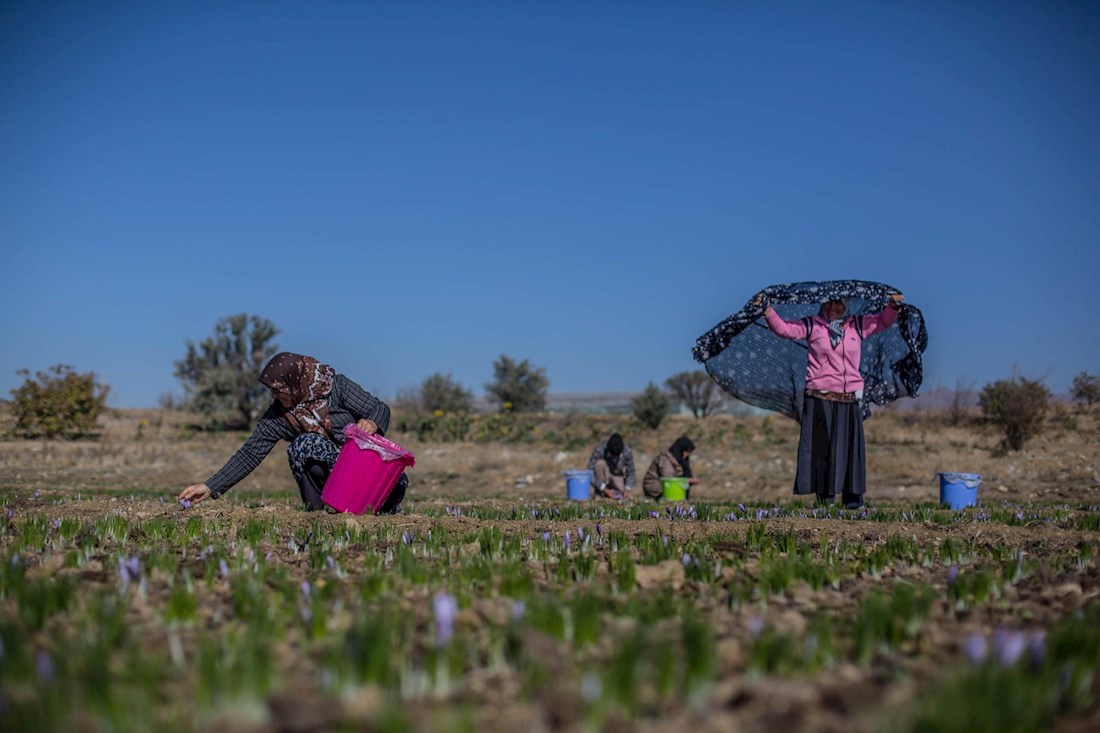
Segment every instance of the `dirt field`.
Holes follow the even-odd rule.
[[[406,730],[811,730],[1100,730],[1100,428],[1096,415],[1062,408],[1025,452],[1002,454],[993,429],[973,423],[951,428],[935,415],[880,414],[867,423],[870,486],[867,511],[844,513],[790,497],[797,426],[781,418],[676,419],[658,433],[637,432],[612,418],[552,417],[528,443],[421,443],[413,433],[390,435],[418,456],[404,513],[386,518],[301,512],[283,452],[276,453],[224,499],[183,510],[173,501],[180,488],[212,474],[245,436],[192,434],[179,416],[152,411],[113,415],[97,442],[0,441],[0,552],[0,728],[7,730]],[[565,502],[562,469],[582,466],[596,439],[621,428],[643,471],[656,451],[684,432],[700,447],[692,463],[702,481],[689,504]],[[957,513],[937,507],[936,471],[982,473],[979,507]]]

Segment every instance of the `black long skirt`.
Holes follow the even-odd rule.
[[[807,396],[804,401],[794,490],[795,494],[816,494],[821,501],[830,502],[840,493],[844,504],[862,504],[866,486],[866,451],[862,415],[858,404],[837,402]]]

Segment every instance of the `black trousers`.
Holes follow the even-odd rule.
[[[301,496],[308,510],[323,509],[325,506],[321,498],[325,483],[331,472],[330,468],[323,463],[307,458],[305,470],[299,485]],[[408,475],[403,473],[395,486],[377,513],[382,514],[394,514],[404,498],[408,485]]]

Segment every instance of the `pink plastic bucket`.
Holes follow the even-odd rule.
[[[415,465],[415,458],[410,452],[395,443],[377,435],[366,434],[352,423],[342,429],[347,439],[343,446],[333,469],[325,484],[322,494],[322,501],[337,511],[361,514],[368,510],[377,511],[383,504],[406,469]]]

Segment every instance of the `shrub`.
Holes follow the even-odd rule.
[[[46,372],[37,372],[32,380],[29,370],[19,370],[18,375],[27,377],[22,386],[11,391],[16,419],[15,432],[28,437],[87,437],[94,431],[99,416],[105,408],[109,387],[98,383],[94,373],[78,374],[68,365],[55,365]]]
[[[983,413],[988,420],[1002,429],[1005,435],[1004,445],[1011,450],[1020,450],[1026,442],[1040,431],[1047,410],[1051,392],[1041,381],[1018,377],[1011,380],[1002,380],[986,385],[979,396],[979,402]]]
[[[261,317],[239,314],[218,320],[213,336],[204,339],[197,347],[188,340],[186,356],[175,363],[175,375],[183,384],[186,394],[183,406],[188,410],[202,416],[209,428],[246,429],[269,400],[269,390],[258,382],[259,374],[278,348],[272,342],[278,331],[270,321]]]
[[[657,387],[654,383],[650,382],[644,391],[633,399],[631,403],[633,413],[636,419],[643,425],[652,429],[658,428],[670,411],[670,400],[667,394]]]
[[[1096,375],[1091,375],[1086,372],[1082,372],[1074,377],[1071,389],[1071,393],[1075,401],[1085,404],[1090,406],[1100,401],[1100,376]]]
[[[725,397],[717,383],[713,381],[707,373],[700,370],[682,372],[674,375],[665,381],[666,386],[675,398],[688,407],[696,418],[704,418],[719,411],[725,403]]]
[[[500,411],[530,412],[540,411],[545,407],[546,397],[549,381],[544,369],[535,367],[526,359],[519,363],[507,355],[502,355],[493,363],[494,379],[485,385],[489,400],[498,404]]]
[[[425,411],[431,413],[439,412],[446,413],[464,413],[472,411],[473,394],[452,378],[450,374],[436,373],[426,378],[421,384],[419,390],[419,399],[420,407]]]

